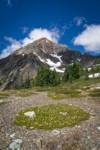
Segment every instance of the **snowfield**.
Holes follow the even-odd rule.
[[[61,62],[59,62],[55,63],[50,60],[51,59],[46,59],[47,61],[47,63],[50,67],[51,65],[50,70],[54,71],[52,70],[55,70],[57,72],[64,73],[64,71],[57,68],[61,66]]]
[[[50,60],[51,59],[45,59],[47,60],[47,64],[50,66],[59,67],[61,66],[61,62],[59,62],[55,63]]]

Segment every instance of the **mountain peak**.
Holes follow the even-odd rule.
[[[39,39],[34,42],[50,42],[54,43],[54,42],[45,37],[43,37]]]
[[[48,39],[43,37],[43,38],[37,40],[32,43],[31,43],[26,46],[19,49],[14,52],[9,56],[7,58],[3,59],[0,60],[0,80],[5,83],[1,86],[3,86],[3,89],[10,88],[15,88],[18,86],[19,86],[25,82],[27,78],[29,78],[31,79],[35,77],[37,73],[38,69],[41,65],[47,66],[51,69],[49,70],[55,70],[58,72],[63,73],[67,64],[69,64],[73,62],[79,62],[84,66],[89,66],[94,63],[96,58],[91,56],[83,55],[79,52],[71,50],[65,45],[61,44],[57,44],[52,41],[48,40]]]

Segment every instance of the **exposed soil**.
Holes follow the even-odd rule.
[[[12,143],[14,139],[22,139],[23,143],[22,142],[21,149],[24,150],[40,150],[38,149],[46,150],[100,150],[100,104],[98,101],[100,100],[99,97],[96,101],[89,97],[85,95],[85,96],[81,98],[77,98],[60,100],[56,101],[51,99],[47,96],[47,92],[40,92],[35,95],[23,98],[17,97],[12,97],[5,100],[3,100],[7,103],[3,105],[0,105],[0,150],[4,150],[8,147],[10,143]],[[57,103],[64,104],[68,104],[76,106],[78,106],[83,109],[90,113],[90,119],[83,122],[82,122],[78,125],[73,127],[69,127],[47,131],[43,130],[35,130],[37,129],[30,130],[25,127],[20,127],[13,125],[13,121],[20,110],[32,107],[51,104],[59,104]]]

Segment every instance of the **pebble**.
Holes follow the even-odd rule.
[[[30,127],[30,130],[34,129],[34,127]]]
[[[68,104],[71,106],[72,106],[72,104]]]
[[[29,117],[34,118],[36,115],[34,111],[32,111],[24,113],[24,115]]]
[[[3,103],[5,101],[1,100],[0,99],[0,103]]]
[[[36,140],[35,138],[35,143],[38,148],[41,149],[42,147],[42,138],[37,138]]]
[[[16,133],[14,133],[10,135],[10,138],[14,138],[15,134]]]
[[[97,150],[97,147],[95,147],[90,150]]]
[[[90,139],[90,136],[87,136],[88,139]]]
[[[99,126],[97,128],[100,132],[100,126]]]
[[[54,135],[59,135],[60,133],[61,132],[55,129],[52,131],[53,136]]]

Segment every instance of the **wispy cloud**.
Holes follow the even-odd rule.
[[[75,21],[73,22],[77,25],[75,26],[79,26],[86,22],[86,18],[82,16],[77,16],[73,19]]]
[[[10,7],[12,7],[12,0],[7,0],[7,5]]]
[[[73,41],[74,45],[80,45],[84,47],[86,51],[92,51],[90,52],[100,53],[100,25],[89,25],[91,26],[87,26],[84,31],[77,36],[75,37]]]
[[[24,34],[28,32],[29,32],[29,27],[22,27],[21,29],[23,34]]]
[[[5,37],[5,40],[9,42],[10,43],[9,46],[8,46],[4,49],[2,50],[2,54],[0,55],[0,59],[6,57],[16,50],[24,46],[25,46],[30,43],[43,37],[45,37],[50,40],[56,42],[54,43],[58,43],[61,36],[61,33],[59,29],[58,28],[54,28],[50,30],[41,28],[35,28],[37,29],[33,29],[28,35],[28,36],[23,39],[22,39],[18,41],[17,40],[12,38],[13,37]]]

